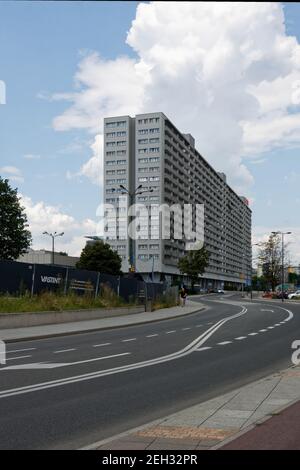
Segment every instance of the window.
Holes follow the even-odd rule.
[[[139,154],[148,153],[148,149],[146,148],[141,148],[143,149],[138,149],[138,152]]]
[[[115,202],[115,198],[106,198],[106,203],[114,203]]]
[[[155,249],[153,250],[158,249],[159,249],[159,244],[150,244],[150,249]]]
[[[122,170],[117,170],[117,174],[119,175],[122,174],[126,174],[126,170],[124,169],[120,169]]]
[[[115,174],[115,170],[107,170],[106,173],[107,175],[111,175]]]
[[[138,144],[147,144],[148,143],[148,139],[139,139],[138,142]]]
[[[149,141],[149,143],[158,143],[159,142],[159,138],[150,138]]]
[[[125,155],[126,155],[126,150],[118,150],[117,153],[118,156]]]
[[[160,158],[158,157],[150,157],[149,160],[150,163],[159,162]]]
[[[117,146],[125,146],[126,145],[126,141],[122,140],[123,141],[117,141]]]
[[[140,158],[138,159],[139,163],[148,163],[148,158]]]
[[[116,122],[106,122],[106,127],[111,128],[116,126]]]
[[[108,161],[107,160],[106,165],[115,165],[116,163],[116,161],[114,160],[112,161]]]
[[[107,151],[106,154],[106,156],[111,156],[115,155],[115,151]]]
[[[149,199],[151,201],[158,201],[159,199],[159,197],[157,196],[150,196]]]
[[[117,122],[117,127],[125,127],[126,125],[126,121],[121,121]]]
[[[149,247],[145,244],[139,244],[138,247],[139,250],[147,250],[148,248]]]
[[[148,197],[146,196],[140,196],[139,198],[138,196],[138,201],[143,202],[147,201],[148,199]]]
[[[117,165],[122,165],[126,164],[126,160],[117,160]]]
[[[126,245],[118,245],[117,248],[118,250],[122,250],[126,249]]]
[[[117,183],[120,184],[125,184],[127,180],[125,179],[117,179]]]
[[[153,148],[149,148],[149,152],[151,153],[155,153],[159,152],[159,147],[155,147]]]
[[[151,172],[155,172],[159,171],[159,167],[149,167],[149,171]]]
[[[115,146],[115,142],[114,141],[112,142],[106,142],[106,146],[109,147],[114,147]]]
[[[159,128],[153,128],[149,129],[149,132],[152,134],[159,133]]]
[[[157,176],[153,177],[151,177],[150,176],[149,181],[160,181],[160,178]]]
[[[138,172],[148,172],[149,171],[147,167],[141,167],[143,168],[138,168]]]
[[[110,138],[115,137],[116,133],[114,132],[110,132],[106,134],[107,138]]]
[[[150,256],[150,259],[154,259],[152,258],[157,259],[159,258],[159,255],[157,254],[150,254],[149,258]]]
[[[115,192],[113,188],[111,189],[106,189],[106,193],[109,194],[114,193]]]
[[[126,131],[119,131],[116,133],[117,137],[121,137],[126,136]]]
[[[148,178],[146,177],[139,177],[138,180],[140,182],[147,182],[148,180]]]
[[[138,134],[141,135],[149,134],[148,133],[148,129],[140,129],[139,131],[138,129]]]
[[[149,260],[148,259],[148,255],[144,254],[140,255],[138,255],[138,259],[145,261]]]

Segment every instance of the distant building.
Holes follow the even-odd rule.
[[[52,265],[52,251],[44,250],[36,250],[30,249],[27,253],[19,257],[16,261],[25,263],[40,264],[47,264]],[[79,257],[72,257],[62,253],[63,252],[54,252],[54,264],[57,265],[62,266],[75,267],[76,263],[79,261]]]
[[[106,210],[106,225],[104,229],[104,239],[121,255],[123,272],[128,272],[130,268],[130,244],[127,236],[128,220],[126,212],[127,196],[124,192],[124,187],[132,193],[137,188],[143,188],[144,192],[136,197],[135,202],[144,205],[151,210],[151,215],[140,215],[139,219],[138,236],[134,243],[133,255],[134,269],[146,279],[165,280],[169,282],[179,274],[178,261],[186,254],[186,240],[174,236],[174,216],[170,223],[170,239],[162,238],[162,231],[165,221],[159,211],[159,206],[166,204],[170,207],[177,204],[183,209],[184,204],[205,204],[204,239],[205,245],[210,254],[209,266],[201,277],[200,286],[206,288],[223,288],[224,284],[232,286],[250,285],[252,272],[251,263],[252,256],[251,243],[251,212],[247,198],[237,195],[227,183],[225,174],[215,171],[196,149],[194,138],[189,134],[182,134],[162,112],[138,115],[133,118],[126,116],[104,118],[104,202],[111,207]]]

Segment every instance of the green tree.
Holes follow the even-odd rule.
[[[23,208],[20,203],[20,199],[17,193],[17,189],[12,189],[7,179],[2,179],[0,176],[0,259],[12,260],[16,259],[27,251],[31,243],[31,234],[28,229],[27,218]]]
[[[110,245],[100,240],[95,242],[91,244],[87,244],[81,253],[80,258],[76,265],[77,268],[90,270],[108,274],[117,275],[121,273],[121,259],[117,252],[111,249]]]
[[[279,234],[271,234],[267,242],[263,243],[263,245],[259,252],[259,259],[262,266],[263,276],[268,284],[271,286],[272,291],[276,290],[275,289],[276,285],[281,284],[282,257],[282,253],[281,238]],[[286,245],[284,247],[285,254],[287,254]]]
[[[178,267],[181,273],[187,275],[191,279],[192,289],[193,291],[195,283],[198,281],[199,275],[203,274],[209,262],[209,253],[204,246],[198,250],[188,251],[186,255],[180,259],[178,263]]]

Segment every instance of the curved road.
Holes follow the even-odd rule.
[[[238,295],[227,294],[221,298],[213,295],[197,299],[208,308],[203,311],[185,317],[136,326],[40,340],[12,343],[8,345],[7,364],[0,366],[0,449],[73,449],[82,447],[209,399],[291,365],[292,342],[300,337],[300,305],[291,303],[250,301]]]

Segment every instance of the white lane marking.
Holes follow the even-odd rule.
[[[196,325],[196,327],[202,327],[203,325],[204,324],[200,324]]]
[[[69,384],[90,380],[102,377],[138,369],[155,365],[179,359],[191,354],[199,348],[222,326],[227,322],[243,315],[247,313],[247,310],[245,307],[238,313],[222,319],[203,333],[193,341],[180,351],[153,359],[127,365],[90,373],[50,381],[6,390],[0,392],[0,399],[47,389],[62,386]],[[6,370],[9,368],[4,368],[2,370]]]
[[[268,330],[266,329],[262,329],[258,331],[262,332],[266,332]]]
[[[175,333],[176,331],[177,330],[172,330],[165,333],[168,334]]]
[[[212,349],[212,347],[204,347],[197,349],[197,351],[202,351]]]
[[[53,352],[54,354],[58,354],[68,352],[77,350],[74,348],[69,348],[71,349],[59,350]]]
[[[37,368],[42,369],[47,368],[57,368],[76,365],[80,364],[87,363],[104,360],[122,356],[128,355],[132,354],[129,352],[125,352],[127,353],[122,353],[114,355],[107,356],[101,357],[85,360],[68,363],[55,363],[50,364],[44,363],[39,363],[39,367],[38,368],[38,364],[34,364],[37,366],[33,368]],[[5,370],[20,369],[24,368],[23,365],[16,365],[18,366],[13,366],[7,367],[0,369],[1,371]],[[28,356],[26,357],[30,357],[32,356]],[[28,364],[24,365],[28,366]]]
[[[223,341],[225,342],[216,343],[219,345],[225,345],[230,344],[233,342],[231,341]]]
[[[15,360],[27,358],[32,357],[32,355],[26,355],[24,356],[20,356],[12,358],[7,358],[6,361]]]
[[[94,347],[100,347],[104,346],[111,345],[111,343],[101,343],[103,344],[98,344],[92,346]]]
[[[247,335],[250,336],[258,335],[258,333],[254,332]]]
[[[235,338],[235,340],[243,340],[247,338],[246,336],[243,336]]]
[[[186,328],[182,328],[182,331],[190,330],[192,328],[190,327],[184,327]]]
[[[261,309],[262,312],[270,312],[274,313],[274,310],[266,309]]]
[[[11,353],[22,352],[36,350],[36,348],[28,348],[24,349],[10,350],[6,351],[6,353]]]
[[[132,338],[128,339],[122,340],[122,342],[127,342],[134,341],[138,338]]]
[[[211,322],[207,323],[207,325],[212,325],[213,323],[214,322]]]
[[[145,337],[149,338],[154,337],[159,335],[157,334],[150,334],[152,335],[148,335]]]
[[[274,327],[272,326],[270,326],[266,328],[270,329],[274,329]]]

